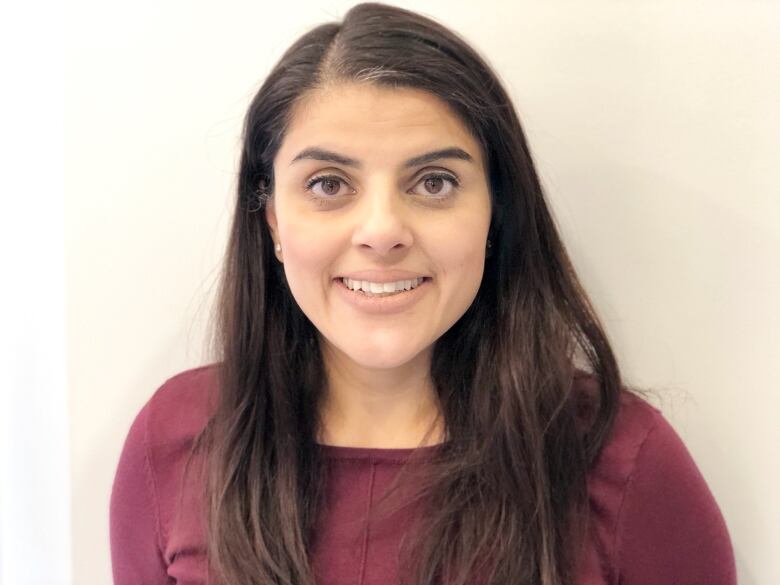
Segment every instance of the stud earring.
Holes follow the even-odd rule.
[[[486,245],[486,257],[487,257],[491,256],[492,252],[492,244],[490,240],[488,238]]]
[[[277,252],[281,252],[281,244],[279,243],[277,243],[275,247],[275,248]]]

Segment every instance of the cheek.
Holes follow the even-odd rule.
[[[451,238],[449,241],[441,243],[438,255],[440,270],[450,286],[456,289],[455,294],[470,294],[478,288],[484,269],[485,252],[484,248],[485,244],[480,229],[468,231],[463,231],[468,237]]]
[[[457,305],[457,316],[460,317],[472,304],[480,288],[484,271],[485,254],[483,248],[484,244],[482,240],[472,242],[472,246],[468,250],[464,250],[460,267],[460,272],[459,276],[454,284],[457,288],[452,295],[458,300],[453,304]]]
[[[303,298],[314,295],[320,290],[316,286],[318,281],[324,282],[329,279],[330,270],[333,264],[336,253],[336,246],[333,237],[329,238],[313,226],[295,225],[290,224],[281,226],[280,235],[283,247],[282,252],[282,258],[286,277],[294,297],[300,302]]]

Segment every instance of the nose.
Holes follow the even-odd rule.
[[[410,221],[408,205],[403,199],[404,195],[395,187],[391,185],[373,187],[366,191],[356,209],[357,213],[357,219],[352,239],[352,244],[366,250],[371,250],[380,255],[385,255],[397,250],[408,248],[413,243],[413,235],[409,225]]]

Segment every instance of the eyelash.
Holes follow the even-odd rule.
[[[439,178],[449,182],[452,187],[452,191],[449,195],[439,196],[432,194],[426,198],[433,200],[445,200],[453,196],[455,191],[460,187],[460,183],[457,178],[449,174],[436,172],[427,174],[419,179],[416,184],[432,178]],[[329,196],[325,197],[311,194],[312,190],[317,183],[327,180],[333,180],[342,183],[347,183],[344,179],[337,175],[319,175],[308,180],[305,185],[305,191],[309,192],[311,198],[320,201],[334,200],[341,196]]]

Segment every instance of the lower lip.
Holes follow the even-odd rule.
[[[427,276],[425,280],[413,289],[388,296],[380,297],[375,297],[369,296],[360,291],[354,291],[348,288],[344,283],[341,278],[334,279],[334,283],[336,287],[347,302],[354,307],[364,312],[376,314],[394,313],[406,310],[419,300],[426,292],[430,285],[431,279]]]

